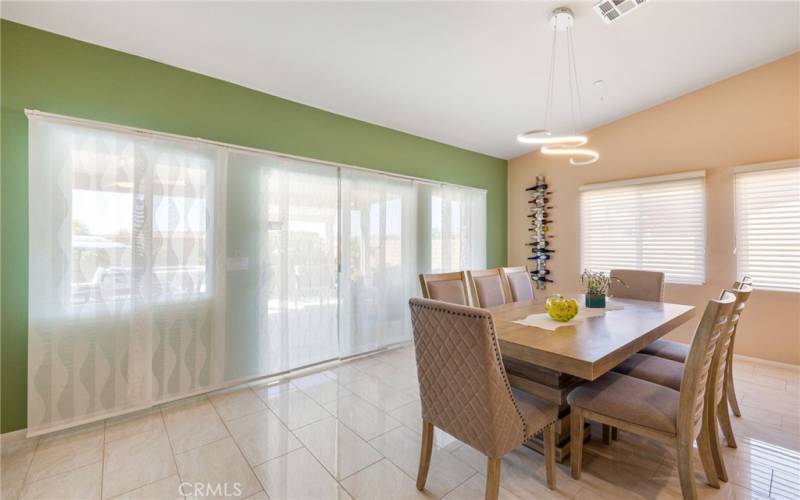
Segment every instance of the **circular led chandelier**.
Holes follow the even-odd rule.
[[[586,148],[582,148],[588,141],[587,137],[576,133],[577,126],[576,111],[579,118],[581,114],[581,101],[579,89],[572,32],[574,17],[572,11],[564,6],[554,10],[550,19],[550,24],[553,30],[553,39],[550,63],[550,68],[546,92],[545,129],[532,130],[518,135],[517,140],[522,143],[539,145],[541,153],[551,155],[569,156],[571,165],[585,165],[593,163],[599,159],[599,155],[596,151]],[[550,121],[553,99],[555,64],[557,52],[557,39],[559,33],[564,33],[566,38],[570,107],[570,111],[572,123],[572,133],[558,135],[551,132],[548,126]]]

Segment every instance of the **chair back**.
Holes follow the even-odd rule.
[[[735,301],[726,326],[721,333],[712,361],[712,367],[709,377],[708,385],[710,393],[707,397],[711,403],[715,405],[719,403],[724,396],[724,382],[727,363],[731,361],[733,350],[733,336],[736,330],[741,313],[745,307],[746,303],[750,297],[752,290],[751,286],[739,284],[732,289],[725,290],[722,294],[728,293],[735,295]]]
[[[664,298],[664,272],[634,270],[616,269],[610,272],[611,278],[617,278],[625,284],[620,283],[616,280],[612,279],[609,285],[609,295],[614,297],[657,302],[663,302]]]
[[[725,291],[719,300],[710,300],[695,333],[685,365],[680,388],[680,395],[677,419],[678,439],[685,443],[691,443],[699,435],[709,374],[720,335],[727,329],[728,322],[735,302],[735,296],[729,292]]]
[[[507,300],[506,292],[500,269],[495,267],[495,269],[471,271],[467,271],[468,280],[476,306],[484,308],[505,304]]]
[[[422,291],[423,298],[436,300],[463,305],[470,305],[471,303],[467,283],[466,273],[462,272],[457,272],[433,274],[420,274],[419,278]]]
[[[411,314],[423,419],[492,458],[498,458],[523,442],[526,432],[524,420],[513,398],[501,358],[491,313],[486,310],[426,299],[412,298],[409,302]]]
[[[520,302],[534,300],[534,293],[530,273],[525,265],[518,267],[505,267],[501,268],[501,274],[505,282],[508,296],[512,302]]]

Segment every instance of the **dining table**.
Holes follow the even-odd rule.
[[[545,313],[545,299],[509,303],[487,308],[492,314],[502,357],[511,386],[559,405],[559,417],[556,427],[556,460],[563,462],[569,455],[570,443],[569,406],[566,398],[570,391],[580,384],[598,379],[617,365],[649,344],[690,320],[695,315],[695,307],[688,305],[617,298],[609,298],[603,311],[583,309],[584,295],[572,294],[580,305],[581,311],[573,321],[553,329],[525,324],[526,317]],[[536,436],[525,445],[541,452],[543,448],[542,436]],[[586,440],[592,436],[588,424],[583,436]]]

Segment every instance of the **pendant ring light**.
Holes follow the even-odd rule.
[[[599,159],[599,154],[594,150],[582,148],[588,141],[588,137],[576,133],[577,126],[576,111],[579,119],[581,114],[581,102],[578,81],[572,30],[574,22],[574,16],[571,10],[565,7],[561,7],[554,10],[550,18],[550,25],[553,30],[553,38],[548,81],[546,91],[545,128],[524,132],[517,136],[518,142],[543,146],[539,149],[542,154],[569,156],[571,165],[585,165],[593,163]],[[568,73],[572,127],[572,134],[553,134],[548,127],[552,110],[555,66],[557,51],[557,39],[559,33],[564,33],[566,38]]]

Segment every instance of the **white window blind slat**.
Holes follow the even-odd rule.
[[[738,276],[750,275],[755,288],[784,291],[800,291],[800,165],[780,168],[739,172],[735,178],[735,187],[737,260]]]
[[[598,271],[609,271],[613,269],[638,269],[664,272],[669,283],[702,284],[705,280],[705,180],[702,173],[693,173],[685,177],[673,176],[641,180],[617,184],[613,183],[583,187],[581,193],[582,267]]]

